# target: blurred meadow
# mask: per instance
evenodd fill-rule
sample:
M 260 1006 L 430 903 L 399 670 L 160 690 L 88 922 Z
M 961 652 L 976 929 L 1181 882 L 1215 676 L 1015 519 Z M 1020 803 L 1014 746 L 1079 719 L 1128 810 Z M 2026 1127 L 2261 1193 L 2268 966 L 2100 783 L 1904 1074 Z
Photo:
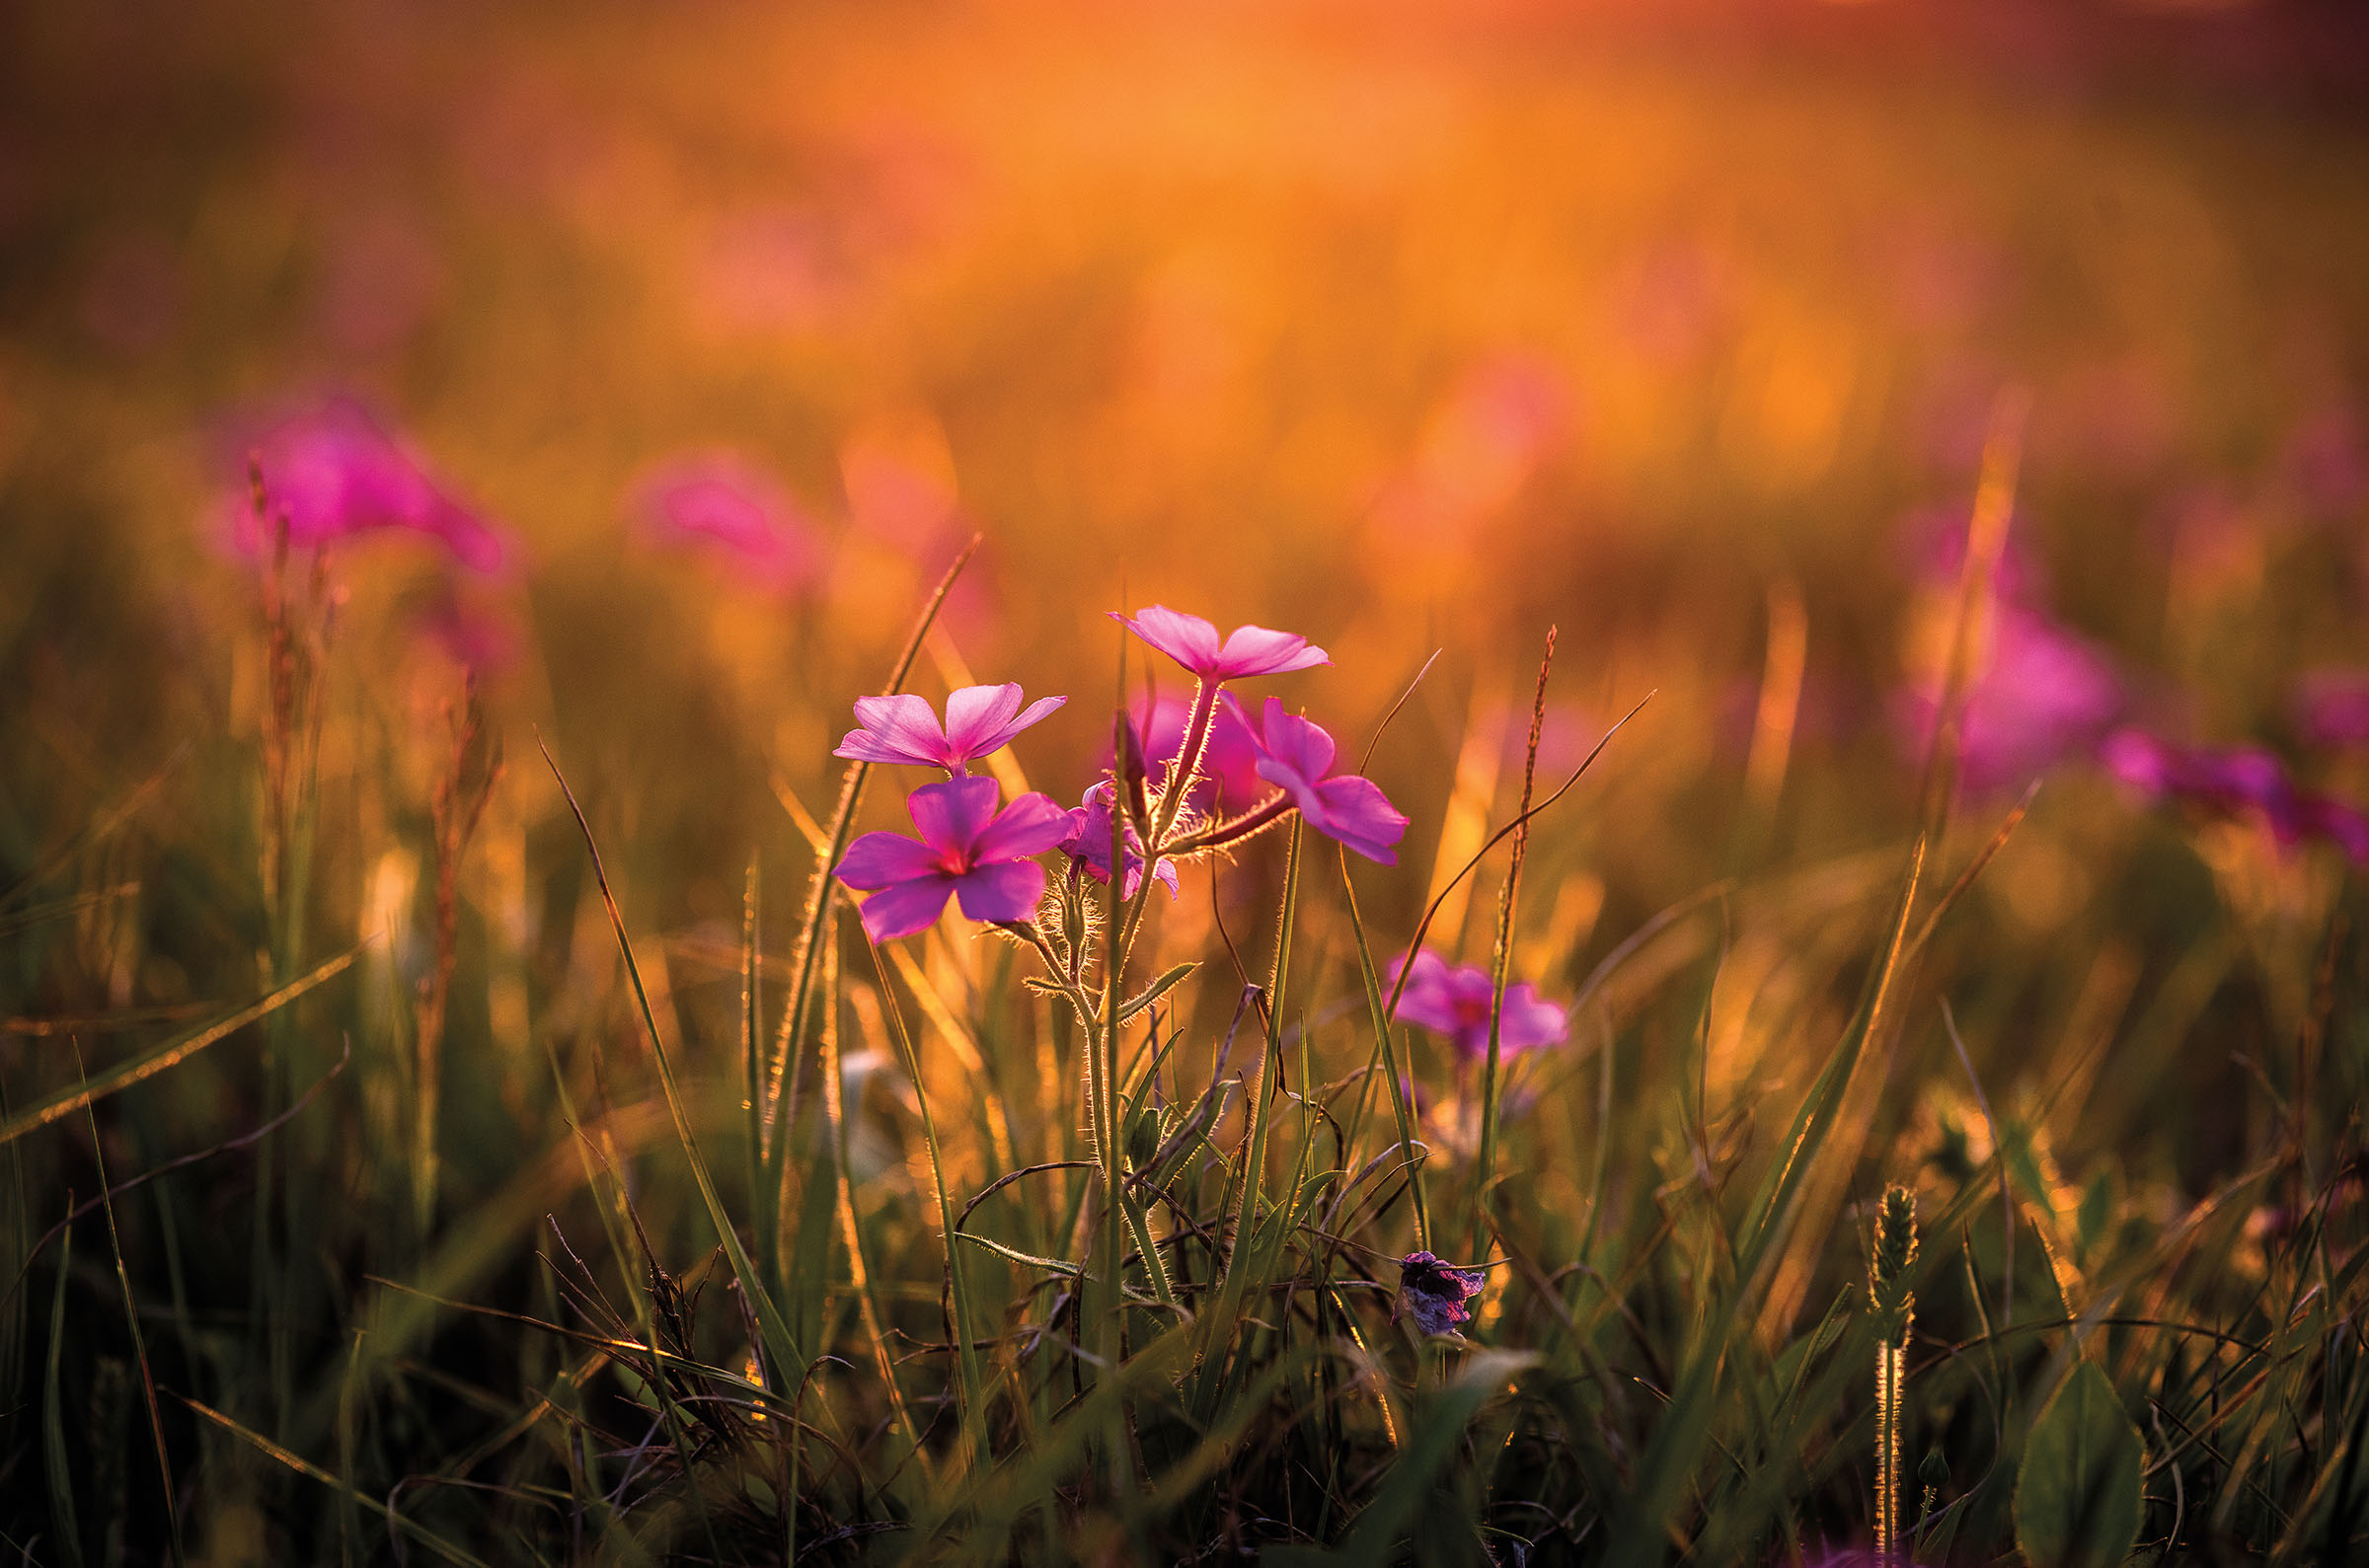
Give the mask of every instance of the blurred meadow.
M 2362 1121 L 2369 1018 L 2369 27 L 2335 4 L 1279 5 L 17 6 L 0 13 L 0 1551 L 28 1562 L 2070 1563 L 2369 1561 Z M 972 771 L 1068 808 L 1110 773 L 1117 708 L 1150 730 L 1149 840 L 1194 678 L 1107 615 L 1153 605 L 1305 635 L 1331 663 L 1233 683 L 1320 724 L 1407 821 L 1391 864 L 1298 816 L 1128 891 L 1051 850 L 1042 934 L 996 933 L 960 914 L 875 944 L 830 868 L 856 832 L 903 831 L 922 771 L 834 758 L 860 697 L 1011 683 L 1069 702 Z M 1416 945 L 1479 973 L 1477 1035 L 1398 1009 L 1393 963 Z

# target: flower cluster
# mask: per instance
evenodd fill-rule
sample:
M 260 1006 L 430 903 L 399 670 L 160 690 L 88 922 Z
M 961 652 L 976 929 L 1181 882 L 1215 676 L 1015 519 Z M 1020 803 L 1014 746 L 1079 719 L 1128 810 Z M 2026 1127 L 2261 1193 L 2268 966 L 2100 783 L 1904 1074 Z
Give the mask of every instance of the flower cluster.
M 914 789 L 907 802 L 918 836 L 873 832 L 852 844 L 836 870 L 843 884 L 870 894 L 861 916 L 875 941 L 919 933 L 937 920 L 951 897 L 969 919 L 1029 932 L 1043 898 L 1047 873 L 1034 858 L 1058 850 L 1068 859 L 1067 895 L 1074 904 L 1081 878 L 1109 881 L 1114 837 L 1122 855 L 1121 898 L 1136 899 L 1147 872 L 1176 895 L 1179 860 L 1227 849 L 1296 813 L 1309 828 L 1381 864 L 1391 864 L 1409 820 L 1369 779 L 1334 772 L 1337 746 L 1328 732 L 1269 697 L 1257 723 L 1223 688 L 1231 682 L 1329 664 L 1325 651 L 1290 634 L 1245 625 L 1224 637 L 1202 618 L 1156 606 L 1117 620 L 1196 677 L 1192 700 L 1150 714 L 1150 742 L 1138 731 L 1131 759 L 1086 789 L 1078 807 L 1065 810 L 1040 793 L 1025 794 L 1000 811 L 995 781 L 968 777 L 968 765 L 995 753 L 1064 705 L 1061 696 L 1027 704 L 1018 684 L 966 687 L 949 695 L 942 718 L 926 700 L 912 695 L 867 697 L 854 704 L 857 724 L 834 755 L 867 764 L 943 769 L 946 781 Z M 1078 920 L 1075 912 L 1037 936 L 1049 945 L 1057 933 L 1074 952 Z

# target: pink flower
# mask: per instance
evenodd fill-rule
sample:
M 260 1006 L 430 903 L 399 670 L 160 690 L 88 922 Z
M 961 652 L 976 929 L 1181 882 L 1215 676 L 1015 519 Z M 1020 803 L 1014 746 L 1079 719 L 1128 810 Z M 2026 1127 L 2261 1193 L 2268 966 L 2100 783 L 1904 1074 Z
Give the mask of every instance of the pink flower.
M 1392 1317 L 1411 1316 L 1425 1335 L 1454 1335 L 1473 1318 L 1468 1304 L 1479 1297 L 1486 1285 L 1486 1275 L 1480 1271 L 1453 1268 L 1428 1251 L 1415 1251 L 1401 1259 L 1401 1283 Z
M 1115 611 L 1109 614 L 1148 644 L 1169 656 L 1203 681 L 1216 682 L 1289 672 L 1331 663 L 1328 654 L 1298 635 L 1248 625 L 1239 627 L 1221 641 L 1212 622 L 1155 604 L 1131 617 Z
M 1459 1054 L 1470 1062 L 1486 1058 L 1493 985 L 1490 971 L 1475 965 L 1451 967 L 1433 951 L 1425 949 L 1415 954 L 1397 1014 L 1415 1025 L 1446 1036 Z M 1500 1052 L 1509 1054 L 1563 1042 L 1567 1036 L 1567 1012 L 1563 1007 L 1540 999 L 1533 985 L 1523 982 L 1507 986 L 1499 1030 Z M 1389 978 L 1394 984 L 1407 961 L 1402 957 L 1390 965 Z
M 1266 699 L 1259 741 L 1258 776 L 1286 792 L 1311 828 L 1381 864 L 1396 865 L 1395 848 L 1411 819 L 1394 808 L 1378 785 L 1359 776 L 1327 777 L 1337 753 L 1333 738 L 1316 724 L 1285 712 L 1278 699 Z
M 1258 773 L 1258 736 L 1234 705 L 1222 702 L 1212 716 L 1208 738 L 1204 746 L 1200 773 L 1193 783 L 1186 802 L 1200 812 L 1239 812 L 1268 792 L 1269 787 Z M 1146 721 L 1137 725 L 1145 758 L 1149 764 L 1174 766 L 1189 716 L 1189 706 L 1169 695 L 1158 698 Z
M 1974 673 L 1967 689 L 1960 738 L 1963 776 L 1969 787 L 1980 790 L 2016 784 L 2093 746 L 2125 706 L 2121 684 L 2106 656 L 2093 644 L 2036 612 L 2002 604 L 1997 611 L 1988 662 Z M 1896 712 L 1903 741 L 1921 747 L 1930 740 L 1938 704 L 1937 681 L 1901 694 Z
M 1024 794 L 998 813 L 999 787 L 991 778 L 955 778 L 915 789 L 906 802 L 920 839 L 888 832 L 867 833 L 850 846 L 835 872 L 848 887 L 873 893 L 860 910 L 865 929 L 875 942 L 926 932 L 953 896 L 966 918 L 986 923 L 1032 920 L 1043 890 L 1045 871 L 1032 858 L 1056 847 L 1070 828 L 1070 815 L 1042 793 Z
M 964 775 L 968 762 L 990 755 L 1066 703 L 1066 697 L 1045 698 L 1022 709 L 1023 688 L 1015 682 L 997 686 L 975 686 L 955 690 L 948 696 L 944 726 L 926 700 L 912 695 L 859 698 L 853 706 L 860 727 L 847 734 L 833 756 L 868 763 L 942 767 L 955 777 Z
M 712 452 L 675 458 L 649 472 L 633 488 L 632 508 L 650 537 L 668 543 L 707 541 L 732 554 L 757 586 L 775 590 L 793 587 L 813 576 L 819 553 L 796 504 L 769 476 L 730 453 Z
M 2154 798 L 2176 798 L 2213 817 L 2255 817 L 2282 846 L 2322 839 L 2335 845 L 2357 863 L 2369 864 L 2369 814 L 2338 798 L 2298 788 L 2276 755 L 2257 747 L 2217 749 L 2181 747 L 2132 728 L 2111 734 L 2100 749 L 2101 760 L 2109 773 Z
M 1108 882 L 1110 872 L 1111 803 L 1114 793 L 1113 784 L 1107 779 L 1086 790 L 1082 805 L 1068 812 L 1069 828 L 1059 847 L 1098 881 Z M 1125 838 L 1125 876 L 1121 891 L 1122 897 L 1133 898 L 1142 880 L 1141 841 L 1131 826 L 1122 828 Z M 1174 861 L 1162 860 L 1155 874 L 1175 899 L 1179 891 L 1179 880 Z
M 243 498 L 235 509 L 234 540 L 245 553 L 260 554 L 270 546 L 270 531 L 284 517 L 291 547 L 308 548 L 358 533 L 390 528 L 414 530 L 435 537 L 463 564 L 489 573 L 500 566 L 506 553 L 502 538 L 491 524 L 447 496 L 413 453 L 385 434 L 353 399 L 336 398 L 315 411 L 275 425 L 254 442 L 252 450 L 263 477 L 268 512 L 261 524 Z

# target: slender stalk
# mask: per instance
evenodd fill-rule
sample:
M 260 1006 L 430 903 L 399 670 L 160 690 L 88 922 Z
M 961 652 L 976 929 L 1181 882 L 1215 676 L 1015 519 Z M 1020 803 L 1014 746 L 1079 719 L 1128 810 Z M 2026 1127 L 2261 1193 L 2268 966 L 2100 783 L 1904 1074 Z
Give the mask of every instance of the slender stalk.
M 1521 796 L 1513 833 L 1511 857 L 1499 901 L 1493 946 L 1490 1012 L 1481 1094 L 1481 1123 L 1472 1199 L 1472 1241 L 1468 1254 L 1478 1259 L 1487 1254 L 1492 1231 L 1489 1216 L 1489 1194 L 1495 1163 L 1501 1061 L 1503 1007 L 1511 960 L 1512 931 L 1521 873 L 1526 856 L 1529 818 L 1544 718 L 1547 684 L 1559 633 L 1550 626 L 1535 687 L 1533 714 L 1528 736 Z
M 780 1217 L 789 1178 L 790 1130 L 795 1123 L 795 1104 L 783 1104 L 785 1087 L 810 1013 L 819 942 L 828 926 L 838 887 L 832 874 L 849 841 L 870 765 L 852 761 L 846 771 L 824 850 L 817 859 L 794 954 L 792 993 L 766 1078 L 760 1121 L 762 1140 L 754 1223 L 763 1277 L 770 1289 L 782 1286 Z M 949 565 L 920 614 L 883 689 L 890 696 L 900 691 L 953 585 L 984 538 L 975 534 Z

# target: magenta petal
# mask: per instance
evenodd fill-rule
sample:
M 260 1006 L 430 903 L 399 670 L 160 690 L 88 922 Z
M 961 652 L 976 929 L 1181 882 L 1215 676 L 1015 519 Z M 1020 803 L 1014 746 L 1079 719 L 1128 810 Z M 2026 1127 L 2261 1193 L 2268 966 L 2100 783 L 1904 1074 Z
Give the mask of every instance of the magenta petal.
M 1567 1013 L 1564 1008 L 1539 998 L 1534 987 L 1526 983 L 1509 987 L 1505 998 L 1500 1026 L 1500 1045 L 1506 1051 L 1519 1051 L 1562 1042 L 1568 1033 Z
M 924 933 L 936 922 L 947 901 L 957 886 L 956 879 L 941 874 L 905 881 L 876 893 L 863 903 L 860 913 L 866 932 L 873 941 L 879 942 Z
M 936 756 L 919 752 L 908 746 L 892 743 L 867 729 L 857 729 L 847 733 L 832 753 L 834 757 L 877 765 L 944 766 Z
M 1234 814 L 1248 809 L 1266 792 L 1257 770 L 1260 742 L 1258 733 L 1230 694 L 1221 694 L 1221 705 L 1213 720 L 1202 762 L 1203 781 L 1196 794 L 1212 796 L 1217 809 Z M 1181 741 L 1171 741 L 1170 756 Z
M 1018 797 L 975 837 L 972 846 L 973 861 L 979 864 L 1022 860 L 1058 847 L 1071 831 L 1071 813 L 1040 792 L 1032 792 Z
M 1449 988 L 1447 966 L 1434 951 L 1424 949 L 1416 954 L 1399 1005 L 1397 1016 L 1419 1027 L 1442 1033 L 1452 1033 L 1457 1026 L 1456 1009 Z M 1394 984 L 1401 961 L 1394 961 L 1393 977 Z
M 501 537 L 481 519 L 455 503 L 437 495 L 427 530 L 442 541 L 460 562 L 478 571 L 490 573 L 498 570 L 506 553 Z
M 1025 923 L 1033 919 L 1045 885 L 1044 867 L 1032 860 L 1017 860 L 981 865 L 954 882 L 962 913 L 973 921 Z
M 1019 734 L 1064 705 L 1067 697 L 1054 697 L 1039 700 L 974 744 L 968 753 L 972 757 L 987 756 L 999 750 Z
M 843 883 L 860 890 L 873 890 L 917 877 L 940 874 L 943 868 L 940 857 L 927 847 L 906 836 L 888 832 L 873 832 L 856 839 L 844 855 L 835 873 Z
M 1203 619 L 1154 604 L 1131 617 L 1112 611 L 1112 618 L 1127 626 L 1138 637 L 1197 675 L 1214 675 L 1219 667 L 1220 641 L 1214 625 Z
M 966 759 L 984 756 L 997 749 L 1009 735 L 997 736 L 1021 707 L 1024 692 L 1016 682 L 996 686 L 970 686 L 953 691 L 947 699 L 945 734 L 950 754 Z
M 1000 787 L 992 778 L 955 778 L 915 789 L 908 798 L 907 806 L 922 840 L 943 855 L 970 857 L 974 844 L 995 816 Z
M 1309 720 L 1287 713 L 1278 700 L 1271 697 L 1265 700 L 1261 724 L 1264 754 L 1281 762 L 1311 782 L 1326 778 L 1337 753 L 1331 735 Z
M 1321 801 L 1314 783 L 1286 764 L 1271 758 L 1262 758 L 1256 766 L 1257 775 L 1266 783 L 1291 794 L 1296 805 L 1306 814 L 1321 811 Z
M 859 698 L 854 705 L 855 717 L 883 756 L 860 759 L 870 761 L 892 760 L 927 766 L 950 766 L 947 744 L 936 714 L 926 700 L 908 693 L 891 696 Z M 852 732 L 842 747 L 855 747 L 858 743 Z M 840 755 L 853 755 L 845 749 Z
M 1218 656 L 1219 667 L 1229 679 L 1290 672 L 1331 663 L 1323 648 L 1310 646 L 1303 636 L 1250 625 L 1237 628 L 1226 639 Z
M 1303 803 L 1303 812 L 1312 827 L 1379 864 L 1396 865 L 1395 848 L 1411 820 L 1393 807 L 1379 786 L 1362 777 L 1346 776 L 1326 781 L 1315 787 L 1322 809 L 1311 813 Z

